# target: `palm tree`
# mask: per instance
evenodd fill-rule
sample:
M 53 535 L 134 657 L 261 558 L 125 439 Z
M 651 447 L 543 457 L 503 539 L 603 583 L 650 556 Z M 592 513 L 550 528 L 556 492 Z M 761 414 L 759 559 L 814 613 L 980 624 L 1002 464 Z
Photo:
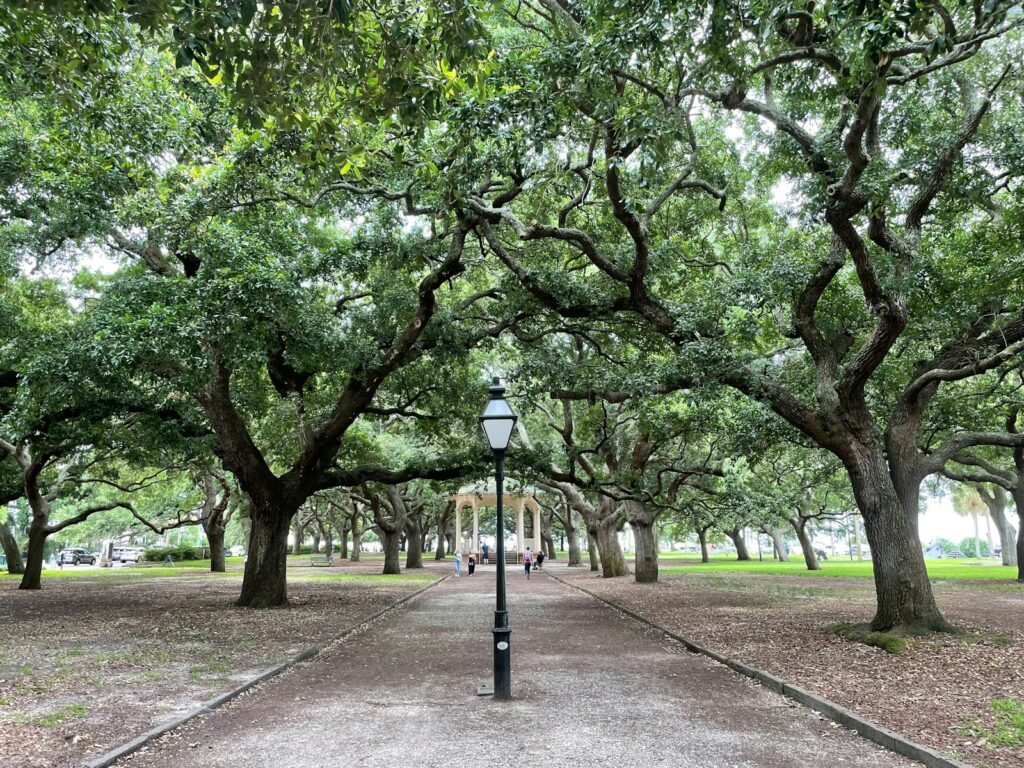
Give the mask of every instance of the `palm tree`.
M 980 547 L 979 513 L 987 512 L 987 508 L 974 486 L 963 483 L 955 483 L 952 495 L 953 507 L 957 514 L 964 516 L 970 515 L 973 519 L 975 532 L 974 538 L 975 542 L 975 558 L 981 558 Z M 991 545 L 989 551 L 991 552 Z

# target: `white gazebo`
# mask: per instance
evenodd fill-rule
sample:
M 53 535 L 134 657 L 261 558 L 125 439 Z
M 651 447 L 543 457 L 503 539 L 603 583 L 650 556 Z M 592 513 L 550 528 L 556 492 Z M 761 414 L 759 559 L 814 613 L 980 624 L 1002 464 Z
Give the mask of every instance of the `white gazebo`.
M 479 524 L 480 508 L 497 504 L 496 491 L 493 486 L 483 488 L 465 487 L 451 497 L 455 504 L 455 541 L 458 548 L 464 551 L 480 551 L 480 528 Z M 527 545 L 536 553 L 542 548 L 541 532 L 541 509 L 532 488 L 525 487 L 517 490 L 503 490 L 503 504 L 514 511 L 516 515 L 516 562 L 518 562 Z M 463 538 L 462 511 L 466 507 L 471 507 L 473 516 L 472 529 L 472 538 Z M 528 542 L 525 537 L 524 508 L 533 512 L 533 538 Z M 504 546 L 504 542 L 495 543 L 500 546 Z

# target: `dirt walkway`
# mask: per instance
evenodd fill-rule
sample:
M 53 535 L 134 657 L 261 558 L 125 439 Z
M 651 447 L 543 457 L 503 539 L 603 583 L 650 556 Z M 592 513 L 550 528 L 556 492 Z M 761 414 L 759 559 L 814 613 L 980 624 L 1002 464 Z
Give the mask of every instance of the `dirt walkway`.
M 518 570 L 509 570 L 509 601 L 513 654 L 513 703 L 502 703 L 474 695 L 477 685 L 491 679 L 491 628 L 495 573 L 491 567 L 472 577 L 453 578 L 424 594 L 406 608 L 216 712 L 170 734 L 120 765 L 290 767 L 409 765 L 446 767 L 459 764 L 568 766 L 777 767 L 849 766 L 893 768 L 915 764 L 882 750 L 716 664 L 684 652 L 661 635 L 540 574 L 528 582 Z

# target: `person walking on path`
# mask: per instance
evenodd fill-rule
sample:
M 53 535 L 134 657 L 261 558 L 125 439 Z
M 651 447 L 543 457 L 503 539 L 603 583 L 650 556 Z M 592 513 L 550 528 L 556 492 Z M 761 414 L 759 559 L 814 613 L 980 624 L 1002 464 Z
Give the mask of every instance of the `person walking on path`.
M 455 553 L 454 562 L 454 575 L 457 577 L 461 576 L 462 556 L 461 550 L 457 550 Z
M 533 556 L 530 547 L 526 547 L 523 557 L 524 568 L 527 578 L 529 581 L 532 564 Z
M 472 576 L 474 574 L 476 562 L 476 556 L 475 552 L 470 552 L 468 558 L 468 575 Z
M 485 542 L 482 546 L 482 564 L 489 564 L 489 545 Z

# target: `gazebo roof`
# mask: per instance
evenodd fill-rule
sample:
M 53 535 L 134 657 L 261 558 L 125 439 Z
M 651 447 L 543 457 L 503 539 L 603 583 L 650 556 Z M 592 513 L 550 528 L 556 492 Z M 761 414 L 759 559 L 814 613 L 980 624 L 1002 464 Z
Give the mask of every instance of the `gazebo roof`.
M 463 486 L 459 488 L 455 495 L 471 495 L 496 494 L 496 483 L 492 480 L 485 482 L 483 481 Z M 506 480 L 504 484 L 504 493 L 508 495 L 532 495 L 544 492 L 540 489 L 531 485 L 523 485 L 514 480 Z

